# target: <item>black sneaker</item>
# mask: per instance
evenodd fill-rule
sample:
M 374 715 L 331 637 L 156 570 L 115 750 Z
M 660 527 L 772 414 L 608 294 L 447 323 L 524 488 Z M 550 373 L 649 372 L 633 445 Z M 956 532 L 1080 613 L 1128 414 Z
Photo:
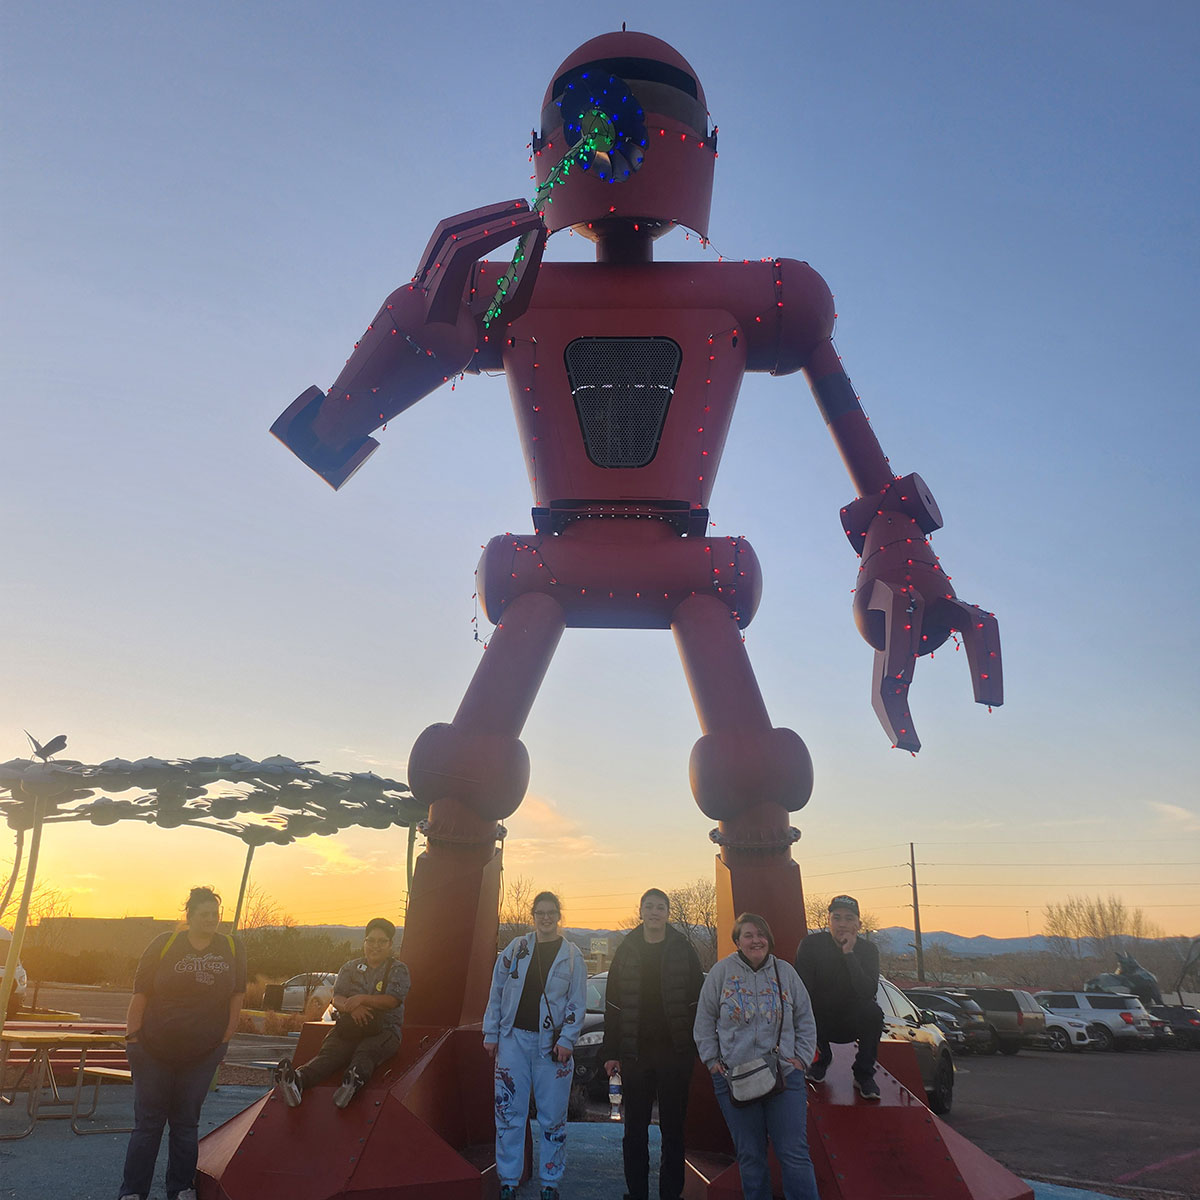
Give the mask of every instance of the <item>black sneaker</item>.
M 557 1187 L 548 1185 L 542 1187 L 540 1195 L 540 1200 L 560 1200 L 560 1195 Z
M 274 1084 L 280 1096 L 288 1107 L 294 1108 L 300 1106 L 302 1099 L 302 1083 L 289 1058 L 284 1058 L 278 1065 L 274 1073 Z
M 861 1077 L 856 1076 L 854 1080 L 854 1087 L 865 1100 L 874 1101 L 879 1101 L 881 1097 L 880 1090 L 873 1076 Z
M 517 1188 L 511 1185 L 502 1185 L 500 1189 L 499 1200 L 517 1200 Z
M 810 1065 L 806 1070 L 806 1077 L 809 1082 L 816 1084 L 822 1083 L 825 1079 L 829 1063 L 818 1060 Z
M 344 1075 L 341 1085 L 335 1090 L 332 1098 L 334 1105 L 340 1109 L 345 1109 L 357 1093 L 365 1085 L 366 1081 L 355 1068 L 350 1068 Z

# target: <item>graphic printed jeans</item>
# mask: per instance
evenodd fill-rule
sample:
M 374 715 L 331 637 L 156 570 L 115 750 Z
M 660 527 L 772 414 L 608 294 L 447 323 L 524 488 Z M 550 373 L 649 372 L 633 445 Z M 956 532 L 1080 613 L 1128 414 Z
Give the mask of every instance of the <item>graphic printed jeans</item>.
M 567 1110 L 574 1070 L 573 1060 L 561 1065 L 545 1053 L 538 1054 L 539 1033 L 514 1028 L 511 1033 L 499 1038 L 494 1071 L 497 1176 L 502 1185 L 518 1186 L 524 1170 L 524 1140 L 531 1090 L 536 1107 L 540 1138 L 534 1138 L 535 1153 L 538 1158 L 537 1171 L 541 1186 L 559 1186 L 564 1175 L 566 1159 Z

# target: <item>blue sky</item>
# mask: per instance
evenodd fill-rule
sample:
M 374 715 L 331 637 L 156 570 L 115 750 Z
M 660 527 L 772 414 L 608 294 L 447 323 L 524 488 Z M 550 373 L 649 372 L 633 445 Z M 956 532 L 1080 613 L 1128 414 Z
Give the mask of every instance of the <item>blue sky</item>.
M 451 717 L 476 662 L 472 572 L 481 544 L 498 531 L 528 529 L 530 500 L 503 380 L 470 377 L 392 422 L 371 464 L 335 496 L 266 434 L 275 415 L 312 382 L 327 387 L 385 294 L 407 278 L 442 216 L 533 191 L 525 147 L 551 73 L 576 45 L 622 21 L 672 42 L 697 70 L 721 135 L 711 235 L 724 256 L 807 259 L 837 294 L 839 349 L 894 467 L 925 476 L 947 520 L 934 542 L 962 597 L 1000 616 L 1008 703 L 991 715 L 971 703 L 965 661 L 948 648 L 918 665 L 912 708 L 925 748 L 916 759 L 891 749 L 869 708 L 870 653 L 849 618 L 856 563 L 837 518 L 853 491 L 801 378 L 747 377 L 711 506 L 717 534 L 746 534 L 762 559 L 767 590 L 747 641 L 773 718 L 806 738 L 818 772 L 797 855 L 814 891 L 858 888 L 885 924 L 902 923 L 907 842 L 929 847 L 926 860 L 993 862 L 994 871 L 931 866 L 928 926 L 1017 934 L 1049 899 L 1113 889 L 1173 933 L 1200 928 L 1200 793 L 1195 782 L 1198 566 L 1188 544 L 1195 481 L 1199 14 L 1194 5 L 861 3 L 835 6 L 648 3 L 602 14 L 535 2 L 520 10 L 449 1 L 442 4 L 9 4 L 1 18 L 3 331 L 0 759 L 26 753 L 22 731 L 69 734 L 76 758 L 275 753 L 402 776 L 408 747 L 426 723 Z M 686 783 L 696 721 L 670 636 L 651 632 L 568 631 L 523 736 L 535 764 L 529 802 L 510 822 L 509 867 L 562 890 L 575 915 L 617 919 L 643 887 L 711 874 L 711 848 Z M 193 834 L 56 828 L 44 867 L 84 914 L 165 911 L 195 872 L 236 891 L 238 848 Z M 365 886 L 395 888 L 400 845 L 366 833 L 261 853 L 255 876 L 301 919 L 358 920 Z M 658 258 L 711 256 L 679 233 L 659 243 Z M 547 257 L 587 257 L 586 245 L 558 234 Z M 1081 866 L 1017 870 L 1032 859 Z

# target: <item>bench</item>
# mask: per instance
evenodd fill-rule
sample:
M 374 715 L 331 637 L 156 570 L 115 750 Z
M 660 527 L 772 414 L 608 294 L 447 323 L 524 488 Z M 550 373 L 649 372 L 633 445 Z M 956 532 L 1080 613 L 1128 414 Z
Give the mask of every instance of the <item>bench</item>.
M 106 1081 L 132 1083 L 132 1072 L 126 1067 L 103 1065 L 90 1065 L 85 1062 L 79 1066 L 75 1098 L 71 1115 L 71 1128 L 74 1133 L 81 1135 L 130 1132 L 133 1127 L 111 1126 L 81 1127 L 80 1122 L 91 1119 L 99 1104 L 101 1086 Z M 80 1105 L 88 1080 L 94 1083 L 90 1106 L 82 1111 Z

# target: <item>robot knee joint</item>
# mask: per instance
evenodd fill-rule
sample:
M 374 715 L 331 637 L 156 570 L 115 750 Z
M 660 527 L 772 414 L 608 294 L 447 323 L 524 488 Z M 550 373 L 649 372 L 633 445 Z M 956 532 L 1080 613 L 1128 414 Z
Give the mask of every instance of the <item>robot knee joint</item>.
M 791 729 L 777 728 L 757 731 L 724 731 L 706 734 L 694 745 L 690 762 L 691 787 L 698 805 L 707 817 L 721 821 L 731 820 L 755 806 L 765 803 L 778 804 L 788 811 L 797 811 L 806 804 L 811 794 L 813 779 L 811 758 L 803 740 Z

